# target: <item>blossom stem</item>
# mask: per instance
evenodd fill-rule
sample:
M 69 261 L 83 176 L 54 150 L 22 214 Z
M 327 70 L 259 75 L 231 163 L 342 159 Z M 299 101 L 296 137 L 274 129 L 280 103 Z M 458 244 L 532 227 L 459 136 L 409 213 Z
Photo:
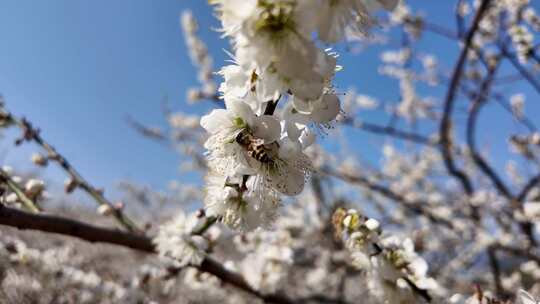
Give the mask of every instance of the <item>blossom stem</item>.
M 208 216 L 210 217 L 205 217 L 205 222 L 190 233 L 193 235 L 201 235 L 205 233 L 211 226 L 217 222 L 217 217 L 213 216 Z
M 280 95 L 276 100 L 273 100 L 269 101 L 265 109 L 264 114 L 265 115 L 273 115 L 281 97 Z

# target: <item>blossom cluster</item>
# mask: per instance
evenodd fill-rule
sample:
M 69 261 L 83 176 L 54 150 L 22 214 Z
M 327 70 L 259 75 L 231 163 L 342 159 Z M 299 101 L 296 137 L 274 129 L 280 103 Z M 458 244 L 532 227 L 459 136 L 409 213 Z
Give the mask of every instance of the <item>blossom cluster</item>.
M 213 60 L 209 54 L 207 46 L 205 44 L 197 35 L 199 27 L 197 22 L 190 11 L 185 10 L 182 14 L 180 20 L 181 26 L 183 30 L 187 47 L 192 62 L 199 67 L 199 72 L 197 76 L 198 79 L 201 84 L 201 88 L 191 88 L 188 92 L 188 102 L 195 102 L 203 98 L 207 98 L 215 95 L 216 91 L 216 85 L 213 79 L 212 68 Z
M 368 14 L 379 8 L 392 9 L 397 5 L 397 0 L 379 0 L 375 1 L 359 0 L 323 1 L 291 0 L 267 0 L 261 1 L 217 0 L 212 2 L 216 7 L 224 35 L 232 41 L 234 52 L 230 54 L 233 64 L 223 67 L 219 73 L 225 79 L 219 88 L 226 109 L 216 109 L 201 119 L 201 125 L 210 135 L 205 144 L 210 174 L 207 178 L 207 192 L 205 202 L 209 215 L 219 217 L 226 225 L 243 230 L 250 230 L 271 222 L 280 204 L 280 194 L 295 196 L 303 190 L 305 181 L 311 170 L 310 160 L 304 152 L 315 140 L 314 128 L 329 127 L 340 112 L 340 101 L 332 85 L 332 80 L 337 69 L 337 55 L 329 49 L 324 49 L 318 46 L 343 40 L 346 30 L 366 31 L 372 20 Z
M 333 217 L 333 223 L 336 230 L 336 236 L 340 237 L 351 252 L 354 264 L 360 268 L 368 271 L 368 286 L 371 293 L 383 303 L 421 303 L 425 300 L 430 301 L 431 296 L 426 292 L 436 290 L 438 286 L 435 280 L 427 276 L 428 266 L 425 260 L 415 252 L 412 240 L 408 238 L 400 238 L 395 235 L 382 235 L 380 224 L 377 220 L 365 217 L 353 209 L 347 210 L 341 208 L 336 210 Z
M 180 211 L 174 218 L 167 223 L 160 226 L 158 234 L 154 239 L 158 252 L 161 256 L 171 258 L 175 267 L 183 267 L 187 265 L 200 265 L 205 257 L 205 252 L 209 247 L 209 240 L 206 236 L 200 235 L 205 224 L 205 218 L 203 214 L 197 213 L 187 215 Z

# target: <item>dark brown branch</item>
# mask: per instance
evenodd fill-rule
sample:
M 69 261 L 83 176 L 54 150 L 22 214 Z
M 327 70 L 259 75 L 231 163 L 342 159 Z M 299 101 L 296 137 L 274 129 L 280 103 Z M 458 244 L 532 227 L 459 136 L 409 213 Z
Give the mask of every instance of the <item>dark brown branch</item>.
M 534 189 L 534 187 L 540 185 L 540 174 L 539 174 L 529 180 L 528 182 L 523 188 L 518 195 L 516 199 L 519 203 L 523 203 L 526 200 L 527 196 L 532 189 Z
M 466 140 L 474 163 L 491 181 L 499 193 L 509 201 L 514 203 L 514 196 L 506 185 L 496 172 L 482 156 L 478 151 L 475 139 L 476 125 L 480 111 L 483 105 L 485 105 L 487 97 L 489 96 L 489 91 L 495 77 L 496 71 L 500 64 L 500 60 L 497 60 L 497 64 L 488 67 L 487 75 L 485 79 L 482 83 L 479 92 L 473 102 L 473 104 L 467 120 Z M 522 231 L 529 239 L 532 245 L 536 246 L 537 243 L 534 235 L 532 222 L 521 222 L 520 227 Z M 515 207 L 521 208 L 521 204 L 520 204 L 516 206 Z M 495 253 L 492 258 L 496 260 Z
M 476 129 L 476 125 L 480 111 L 483 105 L 485 105 L 486 99 L 489 93 L 489 90 L 493 81 L 498 65 L 490 68 L 487 73 L 486 79 L 482 82 L 480 90 L 475 99 L 468 117 L 467 122 L 466 140 L 474 162 L 483 173 L 492 181 L 499 193 L 509 200 L 513 197 L 508 188 L 502 180 L 482 156 L 478 151 L 475 138 Z
M 499 48 L 505 56 L 519 73 L 526 79 L 537 92 L 538 93 L 540 93 L 540 81 L 537 80 L 526 68 L 521 65 L 514 55 L 510 54 L 505 45 L 501 44 L 499 44 Z
M 154 246 L 149 238 L 143 236 L 112 229 L 108 229 L 90 225 L 66 218 L 44 214 L 32 214 L 15 209 L 6 207 L 0 206 L 0 225 L 11 226 L 20 229 L 27 229 L 73 236 L 91 242 L 97 242 L 113 244 L 131 248 L 144 252 L 155 253 Z
M 483 0 L 477 11 L 472 25 L 466 36 L 464 47 L 459 57 L 452 76 L 445 100 L 444 107 L 443 117 L 440 125 L 439 132 L 441 143 L 441 149 L 445 165 L 449 173 L 455 177 L 461 182 L 462 186 L 468 195 L 470 195 L 474 192 L 472 183 L 467 175 L 456 166 L 452 153 L 451 130 L 451 125 L 452 113 L 456 95 L 463 72 L 469 50 L 471 47 L 474 35 L 478 29 L 480 21 L 487 10 L 491 1 L 489 0 Z
M 505 294 L 503 286 L 502 287 L 501 274 L 500 263 L 498 259 L 496 254 L 496 250 L 492 247 L 488 247 L 488 255 L 490 267 L 493 275 L 494 283 L 495 290 L 498 297 L 502 297 Z
M 94 226 L 77 221 L 52 215 L 40 214 L 32 214 L 15 209 L 5 207 L 0 205 L 0 225 L 9 226 L 25 230 L 27 229 L 60 234 L 79 238 L 86 241 L 112 244 L 126 247 L 148 253 L 156 253 L 154 245 L 150 238 L 144 236 L 131 233 Z M 194 266 L 201 271 L 209 273 L 217 277 L 223 281 L 257 297 L 268 303 L 293 303 L 295 302 L 283 295 L 275 294 L 263 294 L 253 288 L 239 275 L 229 271 L 216 261 L 207 256 L 200 266 Z

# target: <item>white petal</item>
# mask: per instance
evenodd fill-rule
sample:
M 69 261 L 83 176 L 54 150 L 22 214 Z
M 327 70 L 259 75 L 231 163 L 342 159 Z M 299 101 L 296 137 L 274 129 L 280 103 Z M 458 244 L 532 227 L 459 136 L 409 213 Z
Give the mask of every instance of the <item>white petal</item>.
M 291 82 L 291 90 L 294 95 L 306 100 L 315 100 L 320 97 L 324 88 L 324 82 L 322 78 L 314 80 L 312 79 L 306 80 L 296 79 Z
M 249 78 L 247 74 L 240 66 L 236 65 L 230 65 L 223 68 L 219 73 L 224 77 L 225 81 L 220 85 L 220 91 L 227 95 L 231 94 L 234 96 L 240 97 L 244 96 L 247 92 L 248 86 L 248 82 Z
M 221 109 L 214 109 L 208 114 L 202 117 L 200 123 L 203 128 L 209 133 L 214 134 L 226 128 L 232 127 L 232 118 L 227 110 Z
M 235 116 L 235 117 L 239 117 L 243 119 L 250 127 L 253 122 L 255 115 L 253 111 L 249 105 L 242 101 L 238 99 L 234 98 L 226 98 L 225 100 L 226 108 L 232 112 Z
M 286 121 L 285 123 L 285 127 L 287 134 L 288 137 L 292 140 L 297 140 L 301 136 L 303 128 L 299 128 L 299 126 L 295 123 L 292 121 Z
M 294 96 L 292 100 L 292 105 L 293 103 L 294 108 L 297 112 L 305 114 L 309 114 L 312 112 L 312 108 L 309 101 L 304 100 L 296 96 Z
M 315 141 L 316 137 L 314 133 L 310 130 L 306 128 L 304 129 L 303 129 L 302 133 L 299 139 L 302 145 L 302 150 L 303 150 L 312 145 Z
M 265 143 L 270 143 L 275 141 L 280 138 L 281 132 L 281 126 L 279 121 L 274 117 L 270 115 L 262 115 L 264 116 L 256 117 L 253 121 L 253 126 L 251 126 L 253 133 L 255 137 L 263 139 Z
M 290 196 L 294 196 L 300 194 L 304 188 L 305 178 L 304 173 L 294 168 L 288 166 L 288 169 L 281 172 L 275 176 L 272 177 L 271 182 L 274 188 L 283 194 Z
M 339 113 L 340 109 L 340 105 L 339 100 L 337 96 L 333 94 L 329 94 L 323 96 L 321 101 L 315 105 L 315 109 L 313 110 L 312 117 L 315 122 L 322 123 L 326 123 L 336 118 Z
M 292 159 L 296 158 L 301 151 L 301 146 L 300 142 L 296 140 L 292 140 L 287 137 L 280 141 L 279 153 L 279 157 L 286 160 L 288 159 Z

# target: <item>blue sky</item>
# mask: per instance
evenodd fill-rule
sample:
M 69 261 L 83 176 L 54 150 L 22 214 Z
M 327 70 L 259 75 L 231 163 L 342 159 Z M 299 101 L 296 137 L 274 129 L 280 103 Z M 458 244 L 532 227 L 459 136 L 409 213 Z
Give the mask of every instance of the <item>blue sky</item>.
M 178 157 L 173 151 L 142 138 L 125 121 L 126 116 L 130 115 L 150 125 L 163 126 L 164 122 L 160 110 L 160 103 L 166 96 L 174 108 L 188 112 L 203 113 L 209 106 L 186 106 L 184 93 L 188 87 L 196 85 L 195 72 L 187 55 L 179 23 L 180 11 L 190 8 L 201 23 L 202 38 L 207 42 L 214 58 L 216 69 L 223 64 L 226 56 L 222 50 L 228 47 L 227 41 L 218 38 L 220 34 L 210 29 L 219 27 L 205 0 L 117 0 L 113 1 L 51 0 L 47 1 L 3 0 L 0 4 L 0 35 L 2 43 L 0 61 L 0 92 L 6 99 L 8 108 L 18 115 L 24 115 L 42 129 L 43 136 L 52 143 L 95 185 L 109 187 L 121 179 L 128 179 L 162 189 L 169 180 L 191 181 L 178 172 Z M 344 91 L 351 86 L 356 86 L 358 91 L 372 95 L 382 100 L 397 100 L 399 93 L 395 81 L 376 75 L 378 47 L 355 56 L 346 55 L 343 44 L 336 49 L 343 52 L 339 62 L 346 68 L 337 77 L 337 86 Z M 453 28 L 452 1 L 415 0 L 408 2 L 414 7 L 421 6 L 429 19 Z M 458 47 L 446 39 L 434 36 L 423 40 L 421 47 L 440 55 L 443 67 L 449 69 L 454 65 Z M 21 168 L 31 168 L 28 161 L 32 146 L 21 149 L 11 148 L 11 142 L 2 141 L 0 160 Z M 355 132 L 351 141 L 360 144 L 366 157 L 375 156 L 382 142 L 364 133 Z M 43 174 L 62 182 L 61 173 L 50 170 Z M 494 113 L 486 118 L 486 123 L 497 120 L 500 114 Z M 496 134 L 511 123 L 492 129 Z M 433 91 L 439 98 L 444 91 Z M 506 152 L 497 151 L 503 158 Z

